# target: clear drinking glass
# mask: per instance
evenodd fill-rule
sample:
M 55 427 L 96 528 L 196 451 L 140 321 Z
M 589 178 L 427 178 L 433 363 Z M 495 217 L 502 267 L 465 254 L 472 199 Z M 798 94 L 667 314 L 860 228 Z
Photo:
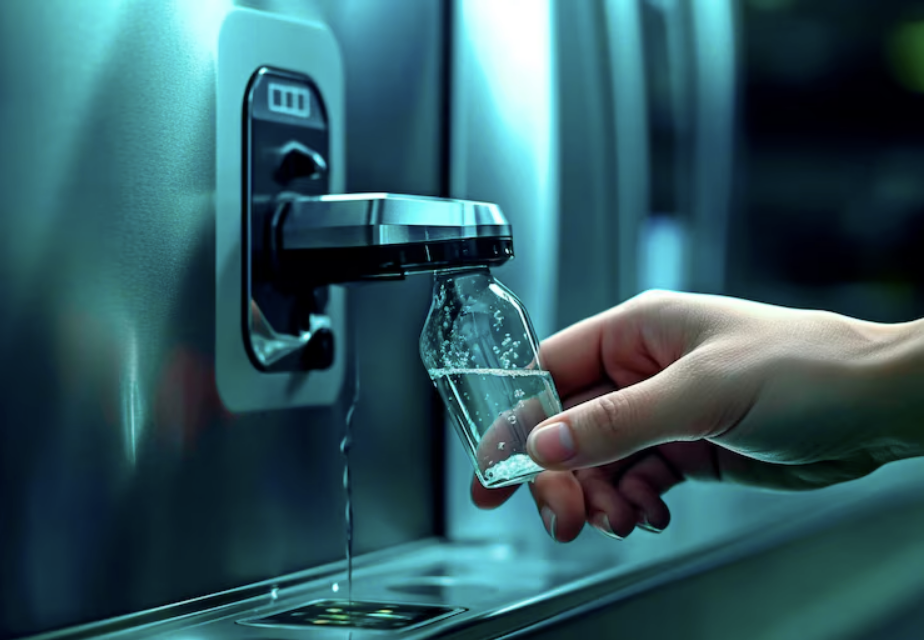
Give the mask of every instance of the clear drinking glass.
M 550 374 L 541 368 L 537 338 L 524 306 L 514 294 L 492 276 L 487 268 L 435 273 L 432 304 L 420 340 L 421 357 L 450 414 L 479 479 L 485 487 L 494 488 L 526 482 L 543 470 L 526 454 L 526 440 L 531 430 L 539 423 L 561 411 L 561 404 Z

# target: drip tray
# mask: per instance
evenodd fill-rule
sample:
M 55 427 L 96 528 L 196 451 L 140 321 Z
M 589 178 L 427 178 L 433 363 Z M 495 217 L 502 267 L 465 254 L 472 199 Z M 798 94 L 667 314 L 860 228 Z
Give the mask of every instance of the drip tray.
M 465 611 L 466 609 L 440 606 L 363 601 L 331 600 L 312 601 L 300 607 L 269 616 L 237 621 L 242 625 L 263 627 L 299 629 L 308 628 L 336 628 L 392 631 L 409 629 L 436 622 Z

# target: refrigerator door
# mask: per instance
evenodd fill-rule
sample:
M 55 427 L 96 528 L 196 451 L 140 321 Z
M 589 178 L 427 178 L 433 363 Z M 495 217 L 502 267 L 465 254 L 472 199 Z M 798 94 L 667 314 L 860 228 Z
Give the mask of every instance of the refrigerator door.
M 352 397 L 356 359 L 349 360 L 333 404 L 279 411 L 241 412 L 218 393 L 216 381 L 216 205 L 229 194 L 217 191 L 217 113 L 218 36 L 229 13 L 241 9 L 288 22 L 297 41 L 303 25 L 325 23 L 337 40 L 345 66 L 345 189 L 446 196 L 442 178 L 442 13 L 440 4 L 429 1 L 179 0 L 3 0 L 0 14 L 0 360 L 0 637 L 17 637 L 172 603 L 344 558 L 343 462 L 339 450 L 347 404 Z M 434 470 L 431 386 L 417 356 L 417 339 L 429 304 L 430 282 L 423 280 L 381 285 L 349 294 L 354 324 L 343 348 L 357 358 L 363 377 L 352 453 L 357 553 L 396 545 L 436 534 L 442 491 Z

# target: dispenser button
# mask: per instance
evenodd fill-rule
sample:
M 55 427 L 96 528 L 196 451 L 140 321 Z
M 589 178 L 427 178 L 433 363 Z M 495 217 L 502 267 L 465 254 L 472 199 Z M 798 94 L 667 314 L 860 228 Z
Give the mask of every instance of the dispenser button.
M 334 334 L 328 329 L 319 329 L 309 342 L 302 355 L 302 361 L 308 370 L 325 370 L 330 368 L 333 364 L 335 357 L 335 343 Z
M 319 153 L 298 142 L 289 142 L 279 152 L 280 159 L 275 175 L 276 181 L 284 185 L 300 179 L 317 180 L 323 177 L 327 170 L 327 163 Z

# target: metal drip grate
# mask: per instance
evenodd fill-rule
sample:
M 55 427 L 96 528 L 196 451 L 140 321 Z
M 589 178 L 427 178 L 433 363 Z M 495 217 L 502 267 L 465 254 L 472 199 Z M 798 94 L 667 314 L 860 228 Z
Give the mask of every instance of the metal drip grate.
M 365 601 L 323 600 L 309 603 L 298 608 L 264 617 L 238 621 L 243 625 L 279 628 L 348 628 L 372 630 L 403 630 L 435 622 L 465 611 L 465 609 L 427 605 L 415 605 Z

